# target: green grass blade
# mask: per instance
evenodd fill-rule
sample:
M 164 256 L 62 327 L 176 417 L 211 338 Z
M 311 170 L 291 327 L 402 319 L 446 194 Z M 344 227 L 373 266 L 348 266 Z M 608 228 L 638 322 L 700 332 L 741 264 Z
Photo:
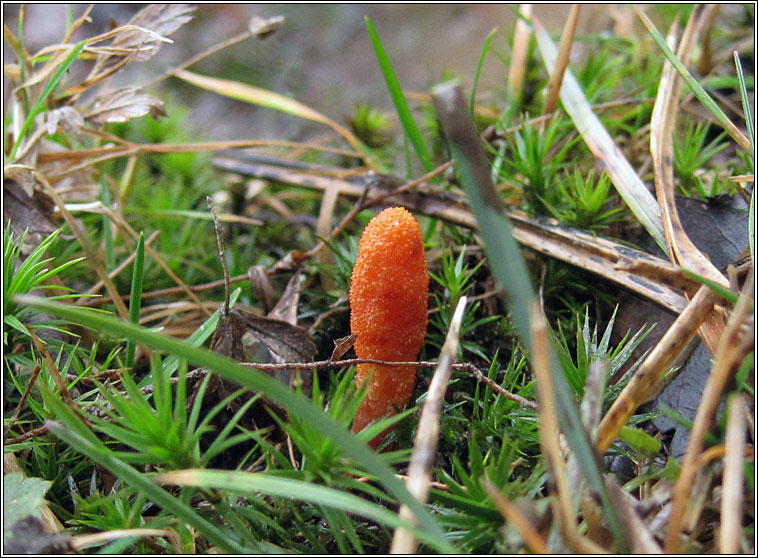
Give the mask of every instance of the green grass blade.
M 20 132 L 14 143 L 9 156 L 10 161 L 14 160 L 19 147 L 36 117 L 47 105 L 47 98 L 55 89 L 66 72 L 76 59 L 84 47 L 86 41 L 80 41 L 73 49 L 56 70 L 32 108 L 28 115 Z
M 413 117 L 399 82 L 386 52 L 376 31 L 369 18 L 365 18 L 369 35 L 380 67 L 406 136 L 413 146 L 428 173 L 433 170 L 433 165 L 420 132 Z
M 753 173 L 755 167 L 754 160 L 755 132 L 746 83 L 738 53 L 734 51 L 734 58 L 737 71 L 740 88 L 740 92 L 746 126 L 751 147 L 750 151 Z M 755 189 L 752 190 L 749 207 L 748 235 L 751 259 L 754 263 L 755 260 L 755 249 L 754 245 L 755 237 Z
M 310 503 L 359 515 L 396 528 L 408 528 L 426 544 L 437 550 L 444 550 L 446 546 L 428 534 L 415 529 L 397 515 L 371 502 L 347 492 L 290 478 L 284 478 L 263 473 L 250 473 L 239 471 L 231 471 L 195 469 L 169 472 L 159 475 L 156 479 L 158 483 L 208 488 L 212 488 L 240 493 L 254 492 L 276 497 L 293 498 Z
M 116 266 L 116 259 L 113 242 L 112 225 L 109 215 L 103 213 L 102 218 L 105 258 L 106 271 L 110 273 Z M 107 207 L 112 207 L 112 195 L 109 186 L 104 180 L 101 185 L 101 202 Z
M 17 296 L 16 301 L 20 305 L 49 313 L 91 329 L 110 333 L 180 357 L 236 383 L 260 392 L 286 408 L 288 412 L 311 424 L 341 448 L 343 452 L 373 474 L 399 502 L 407 505 L 415 515 L 419 529 L 438 539 L 438 547 L 452 553 L 457 551 L 447 540 L 446 536 L 431 513 L 408 492 L 403 482 L 396 478 L 394 471 L 386 464 L 383 458 L 358 441 L 346 428 L 340 425 L 320 408 L 303 396 L 291 390 L 280 382 L 257 370 L 243 366 L 219 354 L 200 348 L 192 347 L 181 341 L 152 331 L 148 329 L 85 309 L 57 303 L 31 296 Z
M 144 258 L 144 236 L 141 231 L 136 248 L 130 296 L 129 315 L 130 323 L 139 324 L 139 318 L 141 306 L 141 299 L 143 284 Z M 136 346 L 133 340 L 128 340 L 126 351 L 126 368 L 131 369 L 134 364 Z
M 472 88 L 472 91 L 469 106 L 470 117 L 474 120 L 475 103 L 476 93 L 485 58 L 490 48 L 492 40 L 499 28 L 495 27 L 487 36 L 478 64 Z
M 661 216 L 661 211 L 656 199 L 650 192 L 594 112 L 574 74 L 567 67 L 560 91 L 560 100 L 588 147 L 608 172 L 617 191 L 637 219 L 656 242 L 664 253 L 668 252 Z M 538 21 L 534 20 L 532 24 L 536 41 L 546 67 L 550 74 L 554 71 L 557 58 L 557 49 L 549 34 Z
M 690 73 L 677 56 L 668 46 L 665 39 L 656 28 L 654 24 L 641 9 L 636 8 L 638 15 L 656 43 L 668 60 L 682 77 L 690 89 L 716 120 L 740 146 L 752 153 L 751 143 L 745 136 L 731 121 L 701 85 Z
M 751 147 L 750 153 L 754 153 L 754 125 L 751 113 L 747 87 L 738 52 L 734 51 L 734 59 L 740 87 L 740 92 L 746 126 Z
M 721 297 L 728 302 L 735 305 L 738 299 L 738 294 L 733 292 L 732 291 L 705 277 L 685 268 L 680 268 L 683 274 L 701 284 L 706 286 L 717 295 Z
M 200 531 L 210 542 L 230 552 L 241 553 L 249 550 L 232 541 L 221 529 L 206 520 L 185 504 L 157 485 L 149 478 L 115 456 L 105 445 L 62 400 L 43 382 L 38 382 L 38 386 L 47 405 L 62 422 L 48 421 L 46 424 L 51 432 L 96 463 L 110 471 L 146 496 L 153 502 Z
M 529 354 L 533 354 L 530 334 L 530 308 L 536 299 L 520 249 L 512 234 L 510 222 L 503 214 L 503 206 L 494 187 L 485 154 L 473 124 L 468 117 L 464 100 L 459 88 L 451 84 L 441 84 L 432 91 L 433 100 L 442 129 L 447 140 L 457 175 L 466 192 L 472 211 L 476 218 L 489 265 L 499 285 L 507 294 L 508 304 L 519 339 Z M 621 523 L 606 493 L 597 455 L 582 425 L 575 401 L 554 351 L 550 350 L 550 366 L 555 392 L 555 403 L 559 420 L 569 444 L 577 458 L 588 485 L 600 496 L 604 516 L 620 551 L 627 546 L 620 527 Z
M 249 552 L 253 550 L 258 552 L 266 549 L 254 549 L 246 548 L 229 538 L 228 534 L 217 526 L 202 517 L 179 499 L 174 497 L 165 490 L 155 484 L 152 480 L 112 454 L 101 442 L 96 443 L 85 438 L 68 426 L 60 422 L 48 421 L 46 424 L 51 432 L 99 465 L 113 473 L 119 478 L 148 497 L 152 502 L 174 515 L 203 534 L 211 543 L 228 552 L 240 554 Z M 51 400 L 56 398 L 51 393 Z

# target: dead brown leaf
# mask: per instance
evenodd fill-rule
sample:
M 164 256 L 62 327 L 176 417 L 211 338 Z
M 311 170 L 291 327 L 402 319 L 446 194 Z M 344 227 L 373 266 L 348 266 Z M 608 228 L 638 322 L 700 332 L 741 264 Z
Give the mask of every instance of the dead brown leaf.
M 330 360 L 335 361 L 339 360 L 343 357 L 346 352 L 350 350 L 354 344 L 356 337 L 354 334 L 350 334 L 350 335 L 334 340 L 334 348 Z
M 264 312 L 268 313 L 274 307 L 274 288 L 264 266 L 260 265 L 250 266 L 247 274 L 250 281 L 255 289 L 257 295 L 263 306 Z
M 316 348 L 309 335 L 307 330 L 282 320 L 260 316 L 241 310 L 230 310 L 239 314 L 237 318 L 245 329 L 246 333 L 265 346 L 276 360 L 280 362 L 308 362 L 314 360 L 316 353 Z
M 271 311 L 267 313 L 267 317 L 284 321 L 293 325 L 297 325 L 297 307 L 299 300 L 299 295 L 302 288 L 304 278 L 298 269 L 290 279 L 282 295 L 276 305 Z
M 7 227 L 9 221 L 11 229 L 16 237 L 21 236 L 25 230 L 29 231 L 25 242 L 24 253 L 29 248 L 38 245 L 41 240 L 58 228 L 57 223 L 53 216 L 55 205 L 48 195 L 34 187 L 34 181 L 30 181 L 32 175 L 10 167 L 21 167 L 21 165 L 9 165 L 5 170 L 5 178 L 3 184 L 3 229 Z

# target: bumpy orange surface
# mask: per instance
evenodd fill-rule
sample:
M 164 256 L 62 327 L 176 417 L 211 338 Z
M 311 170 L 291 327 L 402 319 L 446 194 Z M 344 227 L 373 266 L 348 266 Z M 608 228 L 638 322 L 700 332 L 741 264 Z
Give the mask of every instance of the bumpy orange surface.
M 351 331 L 356 337 L 354 347 L 357 357 L 396 361 L 415 361 L 423 344 L 427 323 L 427 298 L 429 279 L 424 253 L 421 229 L 412 214 L 403 208 L 390 208 L 381 212 L 368 223 L 360 240 L 357 260 L 352 274 L 350 291 Z M 394 412 L 394 408 L 403 409 L 411 395 L 415 380 L 415 366 L 390 366 L 359 364 L 355 381 L 359 387 L 369 377 L 366 397 L 358 410 L 353 423 L 353 431 L 358 432 L 369 422 Z M 371 445 L 376 448 L 384 435 L 374 438 Z

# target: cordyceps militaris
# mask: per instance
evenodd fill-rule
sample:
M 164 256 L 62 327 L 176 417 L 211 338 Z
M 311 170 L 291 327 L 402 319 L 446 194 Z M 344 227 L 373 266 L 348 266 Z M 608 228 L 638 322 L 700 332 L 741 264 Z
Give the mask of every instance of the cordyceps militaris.
M 424 342 L 427 324 L 427 302 L 429 279 L 420 226 L 410 212 L 403 208 L 396 207 L 383 210 L 370 221 L 364 230 L 360 241 L 357 259 L 352 275 L 349 295 L 351 311 L 350 321 L 351 331 L 356 337 L 354 346 L 357 357 L 390 361 L 415 361 Z M 390 366 L 363 363 L 357 366 L 356 383 L 359 387 L 368 379 L 367 393 L 354 418 L 353 432 L 360 432 L 369 422 L 404 408 L 413 391 L 416 369 L 414 365 Z M 371 446 L 377 448 L 386 432 L 371 440 Z

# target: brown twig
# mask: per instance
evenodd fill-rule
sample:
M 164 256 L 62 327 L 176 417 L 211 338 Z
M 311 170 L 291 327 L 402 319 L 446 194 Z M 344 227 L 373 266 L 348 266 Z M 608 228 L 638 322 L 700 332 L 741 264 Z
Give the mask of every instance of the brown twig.
M 307 362 L 273 363 L 251 363 L 239 362 L 243 366 L 258 369 L 264 371 L 305 370 L 323 370 L 351 366 L 363 363 L 378 364 L 390 366 L 405 366 L 410 365 L 428 367 L 437 367 L 439 362 L 431 361 L 385 361 L 374 359 L 365 359 L 355 358 L 350 359 L 331 361 L 331 360 Z M 460 363 L 451 365 L 454 370 L 470 373 L 480 382 L 485 383 L 499 394 L 527 408 L 537 409 L 537 404 L 518 395 L 512 393 L 488 378 L 474 365 L 470 363 Z M 33 437 L 45 434 L 48 430 L 46 426 L 42 426 L 10 440 L 5 441 L 5 445 L 19 443 Z M 105 409 L 109 408 L 108 403 L 102 407 L 90 405 L 84 408 L 86 412 L 95 414 L 100 417 L 105 416 Z M 204 369 L 196 369 L 187 373 L 186 378 L 191 381 L 204 378 L 208 371 Z M 152 393 L 153 385 L 147 385 L 139 390 L 144 394 Z M 176 383 L 177 379 L 171 377 L 171 383 Z
M 76 236 L 86 255 L 96 273 L 104 284 L 110 295 L 118 313 L 122 320 L 127 321 L 129 313 L 114 284 L 106 272 L 100 258 L 98 256 L 82 231 L 76 221 L 68 210 L 65 204 L 43 174 L 35 170 L 31 172 L 41 185 L 43 185 L 47 193 L 52 199 L 69 227 Z

